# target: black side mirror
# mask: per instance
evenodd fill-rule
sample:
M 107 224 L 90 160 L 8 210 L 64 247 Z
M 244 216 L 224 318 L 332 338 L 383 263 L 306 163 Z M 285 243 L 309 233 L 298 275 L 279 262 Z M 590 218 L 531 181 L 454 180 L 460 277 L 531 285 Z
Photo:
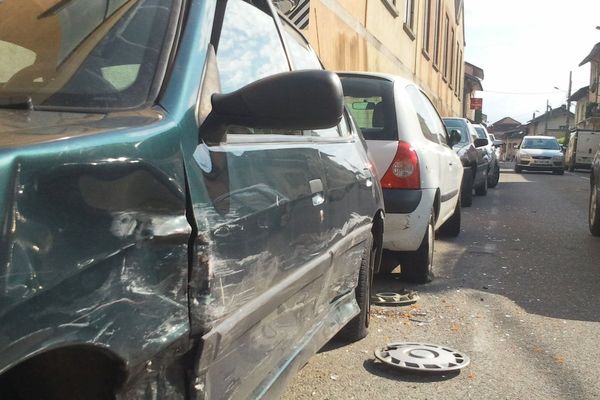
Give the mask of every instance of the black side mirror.
M 448 143 L 449 148 L 450 147 L 454 147 L 453 146 L 461 141 L 461 136 L 460 132 L 456 129 L 452 129 L 450 132 Z
M 223 94 L 213 94 L 211 99 L 212 110 L 200 128 L 202 138 L 209 143 L 217 143 L 221 141 L 228 125 L 236 125 L 252 128 L 302 130 L 319 129 L 333 127 L 341 121 L 343 109 L 343 92 L 339 77 L 334 73 L 321 70 L 305 70 L 276 74 L 251 83 L 231 93 Z
M 488 139 L 482 138 L 477 138 L 476 140 L 475 138 L 474 145 L 476 147 L 482 147 L 487 146 L 489 142 Z

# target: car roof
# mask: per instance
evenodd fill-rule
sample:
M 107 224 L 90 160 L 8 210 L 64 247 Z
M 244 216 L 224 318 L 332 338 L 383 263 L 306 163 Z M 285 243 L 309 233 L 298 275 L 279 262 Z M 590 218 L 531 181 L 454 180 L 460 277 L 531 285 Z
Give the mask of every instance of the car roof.
M 465 121 L 470 123 L 470 121 L 468 119 L 460 117 L 442 117 L 443 120 L 460 120 Z
M 527 135 L 529 136 L 524 136 L 523 139 L 529 139 L 527 138 L 538 139 L 557 139 L 553 136 L 549 136 L 535 135 Z

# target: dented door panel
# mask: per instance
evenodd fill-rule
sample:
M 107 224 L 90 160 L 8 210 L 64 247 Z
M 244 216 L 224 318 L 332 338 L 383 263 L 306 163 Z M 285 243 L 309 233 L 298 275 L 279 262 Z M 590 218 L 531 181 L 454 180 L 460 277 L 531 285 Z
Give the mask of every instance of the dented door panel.
M 323 290 L 324 275 L 329 273 L 333 255 L 328 251 L 329 241 L 324 240 L 324 204 L 314 203 L 310 181 L 322 179 L 322 167 L 318 151 L 312 143 L 273 144 L 237 143 L 208 147 L 201 144 L 195 152 L 194 163 L 190 168 L 190 186 L 200 185 L 206 188 L 210 200 L 192 198 L 200 242 L 197 248 L 198 270 L 192 273 L 191 311 L 193 330 L 204 332 L 202 353 L 198 368 L 206 393 L 217 398 L 242 397 L 257 386 L 268 372 L 276 370 L 291 356 L 295 349 L 319 323 L 317 302 Z

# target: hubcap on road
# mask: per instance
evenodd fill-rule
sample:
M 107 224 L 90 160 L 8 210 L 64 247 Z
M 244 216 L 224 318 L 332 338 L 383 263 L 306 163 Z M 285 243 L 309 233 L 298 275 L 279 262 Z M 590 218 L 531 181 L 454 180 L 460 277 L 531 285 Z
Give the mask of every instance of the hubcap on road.
M 375 357 L 386 364 L 402 369 L 416 371 L 439 372 L 455 371 L 466 367 L 470 362 L 469 357 L 463 353 L 447 347 L 433 344 L 423 343 L 391 343 L 380 349 L 375 350 Z

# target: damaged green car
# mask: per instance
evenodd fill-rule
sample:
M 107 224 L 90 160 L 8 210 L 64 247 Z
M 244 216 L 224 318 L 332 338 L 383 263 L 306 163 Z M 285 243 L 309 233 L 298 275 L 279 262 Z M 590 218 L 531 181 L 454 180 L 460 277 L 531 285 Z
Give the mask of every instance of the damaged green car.
M 0 399 L 87 399 L 170 398 L 201 399 L 277 397 L 292 374 L 334 335 L 356 341 L 368 333 L 370 279 L 379 266 L 383 220 L 381 191 L 359 132 L 342 105 L 342 91 L 338 76 L 325 71 L 302 35 L 268 1 L 164 0 L 5 0 L 0 3 Z

